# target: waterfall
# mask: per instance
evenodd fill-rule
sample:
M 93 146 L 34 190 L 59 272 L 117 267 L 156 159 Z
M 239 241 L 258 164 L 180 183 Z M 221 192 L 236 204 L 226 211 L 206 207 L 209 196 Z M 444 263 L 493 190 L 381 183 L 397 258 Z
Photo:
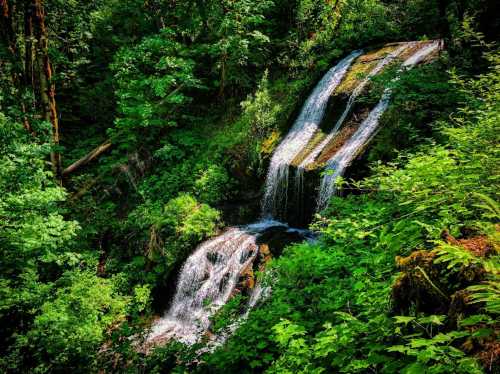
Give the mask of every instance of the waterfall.
M 326 207 L 331 197 L 335 191 L 337 178 L 343 175 L 344 171 L 359 153 L 372 136 L 378 126 L 380 118 L 387 108 L 390 100 L 390 94 L 386 92 L 381 100 L 362 123 L 359 128 L 355 133 L 342 147 L 333 157 L 328 160 L 324 175 L 321 181 L 320 190 L 318 201 L 318 211 Z
M 291 129 L 273 153 L 265 184 L 265 192 L 262 207 L 262 213 L 263 217 L 268 218 L 279 216 L 280 211 L 286 211 L 289 174 L 289 167 L 294 158 L 299 154 L 317 131 L 324 115 L 329 98 L 332 93 L 342 80 L 351 64 L 363 52 L 358 50 L 353 52 L 328 71 L 316 86 L 313 91 L 304 104 L 298 117 L 294 123 Z
M 324 209 L 327 205 L 331 197 L 336 192 L 336 180 L 343 175 L 346 169 L 364 148 L 371 139 L 377 130 L 380 118 L 387 108 L 390 101 L 391 89 L 386 89 L 380 101 L 361 124 L 358 129 L 341 148 L 338 152 L 329 159 L 325 168 L 325 172 L 321 182 L 318 200 L 318 210 Z M 433 41 L 416 51 L 413 55 L 403 62 L 402 66 L 398 72 L 411 68 L 420 62 L 427 56 L 439 48 L 441 41 Z
M 210 324 L 209 317 L 223 305 L 227 302 L 235 288 L 242 270 L 251 264 L 258 251 L 255 236 L 250 234 L 245 230 L 237 228 L 231 228 L 224 234 L 202 243 L 188 259 L 181 270 L 175 296 L 168 312 L 154 327 L 148 339 L 153 340 L 159 337 L 174 337 L 187 344 L 194 344 L 202 332 L 208 329 Z
M 294 183 L 296 190 L 297 201 L 299 201 L 299 207 L 302 200 L 304 182 L 304 173 L 307 166 L 313 163 L 323 150 L 335 137 L 351 110 L 357 98 L 362 92 L 372 77 L 380 73 L 382 69 L 396 58 L 405 50 L 416 44 L 414 43 L 404 43 L 380 61 L 369 73 L 366 78 L 362 80 L 358 86 L 353 91 L 350 96 L 343 112 L 330 132 L 323 141 L 318 144 L 304 159 L 298 166 L 296 170 L 295 179 Z
M 186 344 L 195 344 L 210 326 L 210 317 L 222 307 L 235 293 L 242 274 L 245 270 L 250 269 L 259 253 L 259 247 L 257 240 L 260 234 L 271 228 L 280 228 L 289 232 L 300 232 L 305 238 L 309 235 L 305 230 L 291 229 L 286 224 L 276 221 L 268 220 L 245 226 L 229 228 L 226 232 L 201 244 L 187 260 L 181 270 L 174 298 L 170 307 L 166 314 L 153 325 L 151 333 L 147 337 L 147 343 L 166 341 L 173 338 Z M 255 285 L 248 300 L 246 310 L 251 309 L 257 302 L 265 289 L 260 285 Z
M 314 162 L 322 151 L 335 136 L 350 112 L 357 98 L 362 92 L 372 77 L 380 73 L 383 68 L 391 62 L 405 50 L 413 45 L 413 43 L 405 43 L 389 54 L 378 63 L 369 73 L 366 78 L 362 80 L 358 86 L 354 89 L 349 98 L 345 109 L 333 128 L 323 141 L 311 151 L 307 157 L 303 160 L 299 166 L 299 168 L 303 169 L 308 165 Z
M 246 272 L 252 270 L 260 253 L 259 238 L 269 230 L 279 229 L 288 233 L 298 233 L 302 239 L 312 238 L 310 231 L 291 228 L 284 223 L 265 218 L 258 222 L 245 226 L 228 228 L 223 234 L 204 242 L 189 256 L 180 272 L 175 294 L 170 307 L 163 317 L 154 323 L 150 333 L 146 339 L 146 347 L 174 338 L 187 344 L 194 344 L 209 330 L 212 316 L 236 294 L 242 277 Z M 264 217 L 273 217 L 286 208 L 286 199 L 289 165 L 310 141 L 317 130 L 324 114 L 329 97 L 342 80 L 353 61 L 360 55 L 362 51 L 355 51 L 341 61 L 325 74 L 305 103 L 291 130 L 277 148 L 273 155 L 265 186 L 265 193 L 262 204 Z M 386 89 L 382 98 L 354 134 L 327 163 L 327 173 L 322 179 L 320 188 L 319 207 L 325 207 L 335 190 L 335 179 L 343 174 L 345 169 L 359 153 L 375 133 L 380 118 L 389 105 L 390 90 Z M 222 344 L 226 338 L 246 317 L 253 306 L 265 295 L 269 294 L 269 288 L 257 282 L 253 287 L 247 287 L 248 299 L 239 318 L 222 333 L 209 339 L 210 343 L 205 349 Z M 343 114 L 328 137 L 333 138 L 349 113 L 357 96 L 361 93 L 370 78 L 381 70 L 404 50 L 414 44 L 406 43 L 384 58 L 376 66 L 352 93 Z M 410 68 L 418 63 L 439 46 L 439 42 L 433 42 L 421 48 L 403 63 L 401 70 Z M 300 173 L 309 162 L 313 162 L 327 143 L 314 150 L 301 164 Z M 302 179 L 296 188 L 302 188 Z

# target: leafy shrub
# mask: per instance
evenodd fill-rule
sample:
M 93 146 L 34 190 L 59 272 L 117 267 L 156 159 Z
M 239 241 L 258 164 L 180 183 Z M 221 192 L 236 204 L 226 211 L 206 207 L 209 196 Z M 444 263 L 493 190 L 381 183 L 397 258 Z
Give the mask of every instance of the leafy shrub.
M 32 353 L 32 359 L 41 363 L 35 370 L 39 372 L 52 372 L 76 364 L 81 368 L 95 368 L 94 364 L 95 357 L 100 345 L 110 329 L 116 328 L 119 323 L 123 322 L 127 313 L 127 308 L 130 298 L 120 295 L 114 288 L 113 280 L 100 278 L 88 271 L 76 271 L 65 273 L 58 282 L 59 286 L 54 299 L 46 302 L 41 306 L 41 314 L 35 318 L 32 329 L 23 336 L 18 336 L 16 345 L 18 349 L 26 345 Z
M 194 183 L 194 190 L 197 197 L 203 202 L 209 204 L 213 204 L 218 202 L 226 196 L 226 191 L 229 190 L 228 185 L 230 182 L 230 178 L 225 168 L 215 165 L 210 165 L 208 168 L 202 171 Z

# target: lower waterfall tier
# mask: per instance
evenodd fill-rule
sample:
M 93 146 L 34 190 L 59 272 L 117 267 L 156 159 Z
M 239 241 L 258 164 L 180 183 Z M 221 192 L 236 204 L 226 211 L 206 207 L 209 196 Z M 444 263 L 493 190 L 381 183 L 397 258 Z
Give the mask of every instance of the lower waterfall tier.
M 306 230 L 292 228 L 281 222 L 269 220 L 259 222 L 245 226 L 228 228 L 224 233 L 201 244 L 187 260 L 180 272 L 175 295 L 169 309 L 164 316 L 154 323 L 146 341 L 146 347 L 157 345 L 174 338 L 187 344 L 194 344 L 204 336 L 210 336 L 211 317 L 231 299 L 237 295 L 242 295 L 245 300 L 242 315 L 250 308 L 257 303 L 267 287 L 260 284 L 255 275 L 256 271 L 263 271 L 266 264 L 273 256 L 279 255 L 285 246 L 291 243 L 313 238 L 313 234 Z

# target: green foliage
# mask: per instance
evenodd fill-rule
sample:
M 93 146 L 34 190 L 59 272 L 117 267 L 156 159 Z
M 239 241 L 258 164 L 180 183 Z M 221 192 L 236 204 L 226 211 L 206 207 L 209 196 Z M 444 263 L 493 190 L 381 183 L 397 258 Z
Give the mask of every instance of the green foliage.
M 50 126 L 41 120 L 42 104 L 34 99 L 40 92 L 36 66 L 29 72 L 28 2 L 9 0 L 0 20 L 0 342 L 1 372 L 260 372 L 479 372 L 476 363 L 460 349 L 465 338 L 480 345 L 498 336 L 498 259 L 497 246 L 484 257 L 439 240 L 445 229 L 458 239 L 474 232 L 498 243 L 498 188 L 499 56 L 490 42 L 498 27 L 494 1 L 268 0 L 152 0 L 44 1 L 49 48 L 62 136 L 60 149 L 67 166 L 109 137 L 114 148 L 63 179 L 64 189 L 48 170 Z M 353 49 L 396 40 L 424 39 L 445 36 L 448 49 L 437 62 L 414 69 L 393 84 L 393 104 L 383 118 L 383 125 L 366 160 L 387 162 L 374 165 L 370 177 L 358 183 L 342 182 L 362 194 L 334 199 L 328 209 L 316 216 L 312 228 L 322 235 L 317 242 L 293 245 L 272 263 L 264 280 L 272 286 L 272 294 L 216 353 L 199 355 L 198 348 L 171 343 L 146 357 L 135 349 L 134 342 L 151 316 L 151 299 L 161 304 L 179 266 L 200 241 L 217 233 L 222 214 L 213 208 L 231 206 L 249 196 L 258 196 L 268 159 L 312 85 L 331 64 Z M 459 287 L 453 277 L 470 268 L 481 270 L 481 283 L 467 283 L 470 309 L 479 314 L 457 316 L 458 328 L 441 316 L 413 314 L 391 318 L 390 291 L 396 272 L 395 255 L 407 255 L 416 248 L 435 248 L 435 262 L 451 291 Z M 214 331 L 222 330 L 238 316 L 243 298 L 236 296 L 213 318 Z M 375 81 L 364 103 L 371 106 L 391 79 L 391 69 Z M 31 124 L 34 133 L 25 130 L 22 124 Z M 482 73 L 473 80 L 461 76 Z M 428 281 L 434 281 L 420 268 Z
M 375 0 L 344 0 L 329 2 L 317 2 L 308 0 L 298 1 L 295 19 L 295 25 L 288 40 L 288 50 L 280 60 L 292 69 L 295 73 L 315 67 L 327 68 L 331 59 L 337 58 L 350 46 L 354 44 L 361 46 L 385 40 L 391 39 L 397 28 L 392 19 L 388 18 L 389 10 L 382 2 Z
M 438 121 L 447 119 L 452 111 L 461 103 L 464 98 L 458 87 L 450 83 L 450 75 L 446 72 L 447 66 L 447 57 L 444 53 L 439 60 L 433 63 L 417 67 L 405 73 L 396 81 L 391 81 L 395 74 L 394 69 L 389 69 L 378 76 L 374 77 L 371 92 L 365 100 L 372 102 L 378 101 L 384 89 L 390 84 L 393 88 L 391 107 L 383 116 L 381 122 L 381 130 L 376 136 L 370 149 L 365 157 L 366 161 L 389 161 L 397 157 L 399 151 L 412 149 L 421 144 L 436 139 L 440 141 L 442 137 L 439 131 Z
M 214 235 L 220 223 L 220 213 L 207 205 L 200 203 L 192 196 L 188 194 L 180 194 L 175 198 L 171 199 L 166 205 L 161 205 L 150 202 L 140 205 L 128 215 L 127 226 L 120 228 L 129 235 L 129 241 L 125 244 L 129 251 L 114 254 L 117 258 L 121 258 L 124 264 L 109 264 L 117 267 L 113 271 L 127 273 L 129 288 L 134 284 L 147 282 L 151 287 L 159 286 L 172 275 L 171 273 L 179 264 L 185 260 L 191 250 L 202 240 Z M 147 300 L 143 295 L 141 303 L 143 309 Z
M 408 253 L 417 248 L 432 248 L 445 228 L 458 238 L 467 227 L 489 235 L 496 231 L 490 226 L 497 221 L 496 209 L 497 177 L 498 153 L 494 150 L 499 136 L 492 130 L 497 122 L 498 108 L 496 64 L 492 71 L 463 85 L 462 94 L 469 104 L 450 122 L 439 121 L 440 137 L 445 144 L 428 143 L 388 164 L 377 163 L 372 170 L 373 175 L 353 186 L 369 193 L 332 199 L 330 207 L 319 215 L 312 227 L 321 233 L 318 243 L 296 245 L 289 248 L 274 262 L 269 274 L 273 295 L 258 311 L 251 312 L 248 320 L 223 347 L 206 359 L 210 368 L 237 370 L 242 367 L 281 373 L 304 372 L 465 372 L 483 372 L 477 362 L 459 348 L 466 338 L 475 339 L 469 330 L 454 330 L 442 316 L 430 315 L 399 316 L 391 320 L 389 296 L 395 272 L 394 256 Z M 493 275 L 498 256 L 495 252 L 488 258 L 481 258 L 457 246 L 439 242 L 436 264 L 445 263 L 444 272 L 451 283 L 456 272 L 480 266 Z M 486 283 L 472 286 L 472 299 L 494 316 L 497 312 L 498 286 L 490 280 Z M 491 328 L 477 334 L 492 338 L 496 335 Z M 469 322 L 480 326 L 484 319 Z M 271 337 L 265 332 L 270 329 L 275 333 Z M 279 346 L 271 348 L 275 341 Z
M 222 167 L 215 165 L 210 165 L 207 169 L 202 171 L 194 183 L 194 189 L 195 193 L 200 200 L 206 203 L 211 204 L 217 203 L 219 201 L 225 196 L 228 189 L 228 185 L 230 182 L 230 178 L 226 170 Z
M 468 287 L 468 291 L 472 291 L 471 299 L 472 297 L 472 303 L 484 303 L 484 309 L 488 312 L 496 315 L 500 314 L 500 282 L 497 275 L 496 280 L 487 281 L 482 284 Z
M 0 315 L 3 344 L 7 343 L 11 346 L 6 356 L 0 363 L 4 370 L 17 368 L 27 370 L 32 366 L 38 372 L 47 372 L 73 365 L 90 366 L 108 328 L 125 317 L 128 298 L 118 295 L 111 280 L 96 277 L 91 270 L 71 270 L 76 266 L 83 268 L 96 265 L 93 256 L 74 246 L 73 241 L 79 229 L 77 222 L 65 220 L 60 203 L 65 200 L 65 191 L 54 183 L 51 173 L 47 171 L 44 159 L 51 147 L 39 139 L 32 139 L 23 127 L 0 115 L 0 135 L 2 139 L 0 187 L 3 191 L 0 203 L 1 230 L 0 241 L 2 259 L 0 282 L 2 286 L 0 308 Z
M 407 317 L 401 316 L 395 317 L 396 328 L 395 332 L 403 337 L 404 344 L 395 345 L 387 348 L 388 352 L 395 352 L 403 354 L 409 362 L 401 371 L 405 373 L 483 373 L 480 367 L 475 360 L 469 357 L 462 351 L 454 347 L 452 344 L 459 340 L 469 337 L 470 333 L 463 331 L 454 331 L 446 333 L 438 332 L 444 324 L 445 316 L 430 315 L 425 317 Z M 412 333 L 405 335 L 402 330 L 408 330 L 408 324 L 412 325 Z
M 219 333 L 226 328 L 240 316 L 242 307 L 248 298 L 240 294 L 238 294 L 233 297 L 220 309 L 219 309 L 215 315 L 211 317 L 211 331 L 215 333 Z
M 218 2 L 211 2 L 211 9 L 212 17 L 218 18 L 216 25 L 213 30 L 216 42 L 208 48 L 208 53 L 215 61 L 215 66 L 219 74 L 218 85 L 222 93 L 226 86 L 248 87 L 251 81 L 244 68 L 250 67 L 254 68 L 264 65 L 267 54 L 267 47 L 270 41 L 269 37 L 261 31 L 261 25 L 265 23 L 265 14 L 274 3 L 270 0 L 248 0 L 232 1 L 225 0 Z
M 205 237 L 214 233 L 217 222 L 220 218 L 219 213 L 215 210 L 204 204 L 198 204 L 194 198 L 188 195 L 182 195 L 172 200 L 165 206 L 163 215 L 158 223 L 160 226 L 175 230 L 175 234 L 183 240 L 188 242 L 198 241 Z
M 447 269 L 451 269 L 457 267 L 464 266 L 468 266 L 472 264 L 476 264 L 481 263 L 480 259 L 469 251 L 457 246 L 451 245 L 446 243 L 442 243 L 434 250 L 438 256 L 434 263 L 447 263 Z
M 276 124 L 277 116 L 281 109 L 280 104 L 273 101 L 269 91 L 268 72 L 267 70 L 262 78 L 256 91 L 253 97 L 249 97 L 244 101 L 241 104 L 243 111 L 243 120 L 250 123 L 250 133 L 258 139 L 263 139 Z
M 50 293 L 52 282 L 61 270 L 72 267 L 84 259 L 71 246 L 71 240 L 75 238 L 79 227 L 77 222 L 64 219 L 60 203 L 65 199 L 65 191 L 54 183 L 51 173 L 46 170 L 45 158 L 50 150 L 50 145 L 41 138 L 36 143 L 20 124 L 15 122 L 0 113 L 0 190 L 0 254 L 2 258 L 0 282 L 2 286 L 0 306 L 1 335 L 3 344 L 13 340 L 16 333 L 21 333 L 31 325 L 33 318 L 40 310 L 40 306 Z
M 29 136 L 20 124 L 12 122 L 0 113 L 0 139 L 2 143 L 0 165 L 0 186 L 2 193 L 0 202 L 1 232 L 0 237 L 5 267 L 11 265 L 11 270 L 14 274 L 17 270 L 15 264 L 24 267 L 31 258 L 39 257 L 47 262 L 54 262 L 66 243 L 75 236 L 78 226 L 77 222 L 64 220 L 58 204 L 65 199 L 65 192 L 53 182 L 51 174 L 46 171 L 44 159 L 50 150 L 50 145 L 46 143 L 38 144 L 30 140 Z
M 41 307 L 41 314 L 35 318 L 33 328 L 23 336 L 18 336 L 16 345 L 20 348 L 25 344 L 37 348 L 33 350 L 33 358 L 43 364 L 35 369 L 39 372 L 49 372 L 61 369 L 80 361 L 82 366 L 90 368 L 94 366 L 93 360 L 103 340 L 109 329 L 114 328 L 125 319 L 129 298 L 120 295 L 114 288 L 113 280 L 100 278 L 89 272 L 81 272 L 77 271 L 65 273 L 58 282 L 58 288 L 54 300 L 45 302 Z M 45 366 L 45 359 L 49 365 Z
M 123 130 L 129 132 L 137 128 L 152 127 L 158 128 L 175 126 L 180 117 L 180 107 L 191 100 L 184 92 L 200 87 L 199 80 L 194 77 L 194 62 L 189 57 L 188 50 L 181 44 L 175 41 L 175 31 L 164 29 L 157 35 L 146 38 L 139 44 L 131 48 L 124 48 L 117 53 L 112 69 L 114 70 L 117 89 L 116 93 L 120 117 L 116 121 L 117 131 Z M 129 146 L 133 145 L 140 139 L 126 139 L 126 143 L 133 141 Z M 148 133 L 153 136 L 158 133 L 153 131 Z M 140 142 L 145 141 L 141 137 Z

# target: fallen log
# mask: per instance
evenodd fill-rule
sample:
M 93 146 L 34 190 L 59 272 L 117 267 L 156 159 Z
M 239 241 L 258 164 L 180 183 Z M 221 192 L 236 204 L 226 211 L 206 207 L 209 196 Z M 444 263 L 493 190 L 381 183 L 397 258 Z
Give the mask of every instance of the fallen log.
M 112 145 L 111 141 L 108 140 L 103 143 L 94 149 L 84 157 L 78 160 L 66 168 L 62 171 L 62 175 L 65 176 L 71 173 L 90 162 L 109 149 Z

